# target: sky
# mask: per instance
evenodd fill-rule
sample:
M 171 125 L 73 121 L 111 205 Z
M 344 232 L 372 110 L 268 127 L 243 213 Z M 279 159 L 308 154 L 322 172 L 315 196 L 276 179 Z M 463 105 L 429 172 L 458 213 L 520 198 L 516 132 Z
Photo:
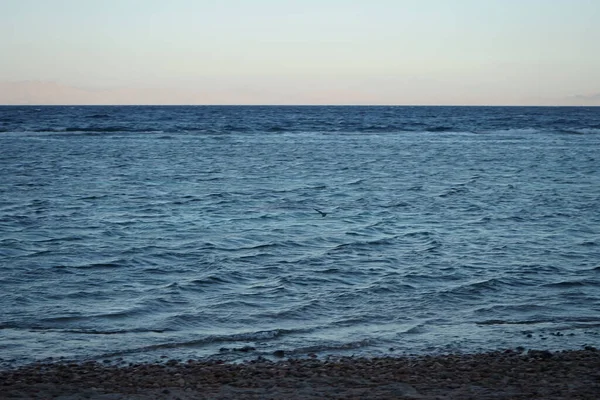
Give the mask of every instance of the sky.
M 352 104 L 529 105 L 600 104 L 600 0 L 159 0 L 0 0 L 0 103 L 81 104 Z

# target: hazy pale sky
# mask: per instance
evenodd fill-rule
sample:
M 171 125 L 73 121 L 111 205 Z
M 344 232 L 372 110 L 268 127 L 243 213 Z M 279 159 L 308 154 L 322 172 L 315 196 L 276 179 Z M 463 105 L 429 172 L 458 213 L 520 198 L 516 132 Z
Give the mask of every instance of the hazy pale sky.
M 66 95 L 75 87 L 81 95 L 75 102 L 85 102 L 85 94 L 104 93 L 106 101 L 118 102 L 125 91 L 133 102 L 153 92 L 155 102 L 174 102 L 192 103 L 329 104 L 563 104 L 574 98 L 600 100 L 600 0 L 210 0 L 0 0 L 0 82 L 40 81 L 57 85 L 45 89 L 48 97 Z

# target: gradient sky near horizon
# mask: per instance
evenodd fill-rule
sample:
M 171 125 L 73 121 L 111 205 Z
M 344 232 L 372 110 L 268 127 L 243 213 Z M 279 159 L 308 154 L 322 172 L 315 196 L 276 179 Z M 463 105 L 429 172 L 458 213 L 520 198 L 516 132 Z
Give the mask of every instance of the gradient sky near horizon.
M 599 96 L 600 85 L 600 0 L 247 0 L 0 0 L 0 81 L 9 82 L 36 80 L 87 89 L 157 89 L 179 93 L 192 93 L 205 103 L 342 104 L 560 104 L 561 100 L 574 96 Z

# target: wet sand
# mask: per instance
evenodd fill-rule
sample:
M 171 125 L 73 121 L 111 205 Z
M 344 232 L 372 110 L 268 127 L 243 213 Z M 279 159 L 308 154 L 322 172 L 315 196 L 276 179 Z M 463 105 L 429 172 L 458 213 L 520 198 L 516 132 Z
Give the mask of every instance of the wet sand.
M 196 399 L 496 399 L 600 399 L 600 351 L 588 346 L 585 350 L 556 352 L 530 350 L 525 352 L 510 350 L 480 354 L 408 357 L 316 359 L 288 359 L 275 362 L 263 359 L 241 364 L 229 364 L 220 362 L 182 361 L 171 360 L 160 364 L 130 364 L 121 366 L 92 362 L 78 364 L 74 363 L 35 364 L 17 369 L 0 372 L 0 399 L 51 399 L 72 400 L 81 399 L 104 400 L 133 399 L 183 400 Z

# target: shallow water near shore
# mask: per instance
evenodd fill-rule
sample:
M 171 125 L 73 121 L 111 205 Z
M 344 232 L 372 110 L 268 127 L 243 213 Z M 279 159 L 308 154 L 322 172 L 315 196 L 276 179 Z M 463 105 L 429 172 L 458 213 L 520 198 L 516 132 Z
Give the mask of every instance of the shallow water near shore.
M 519 346 L 557 350 L 600 344 L 600 108 L 449 107 L 0 107 L 0 365 L 13 366 L 48 358 L 149 361 L 170 358 L 217 358 L 233 361 L 272 356 L 277 349 L 290 356 L 327 355 L 379 355 L 485 351 Z

